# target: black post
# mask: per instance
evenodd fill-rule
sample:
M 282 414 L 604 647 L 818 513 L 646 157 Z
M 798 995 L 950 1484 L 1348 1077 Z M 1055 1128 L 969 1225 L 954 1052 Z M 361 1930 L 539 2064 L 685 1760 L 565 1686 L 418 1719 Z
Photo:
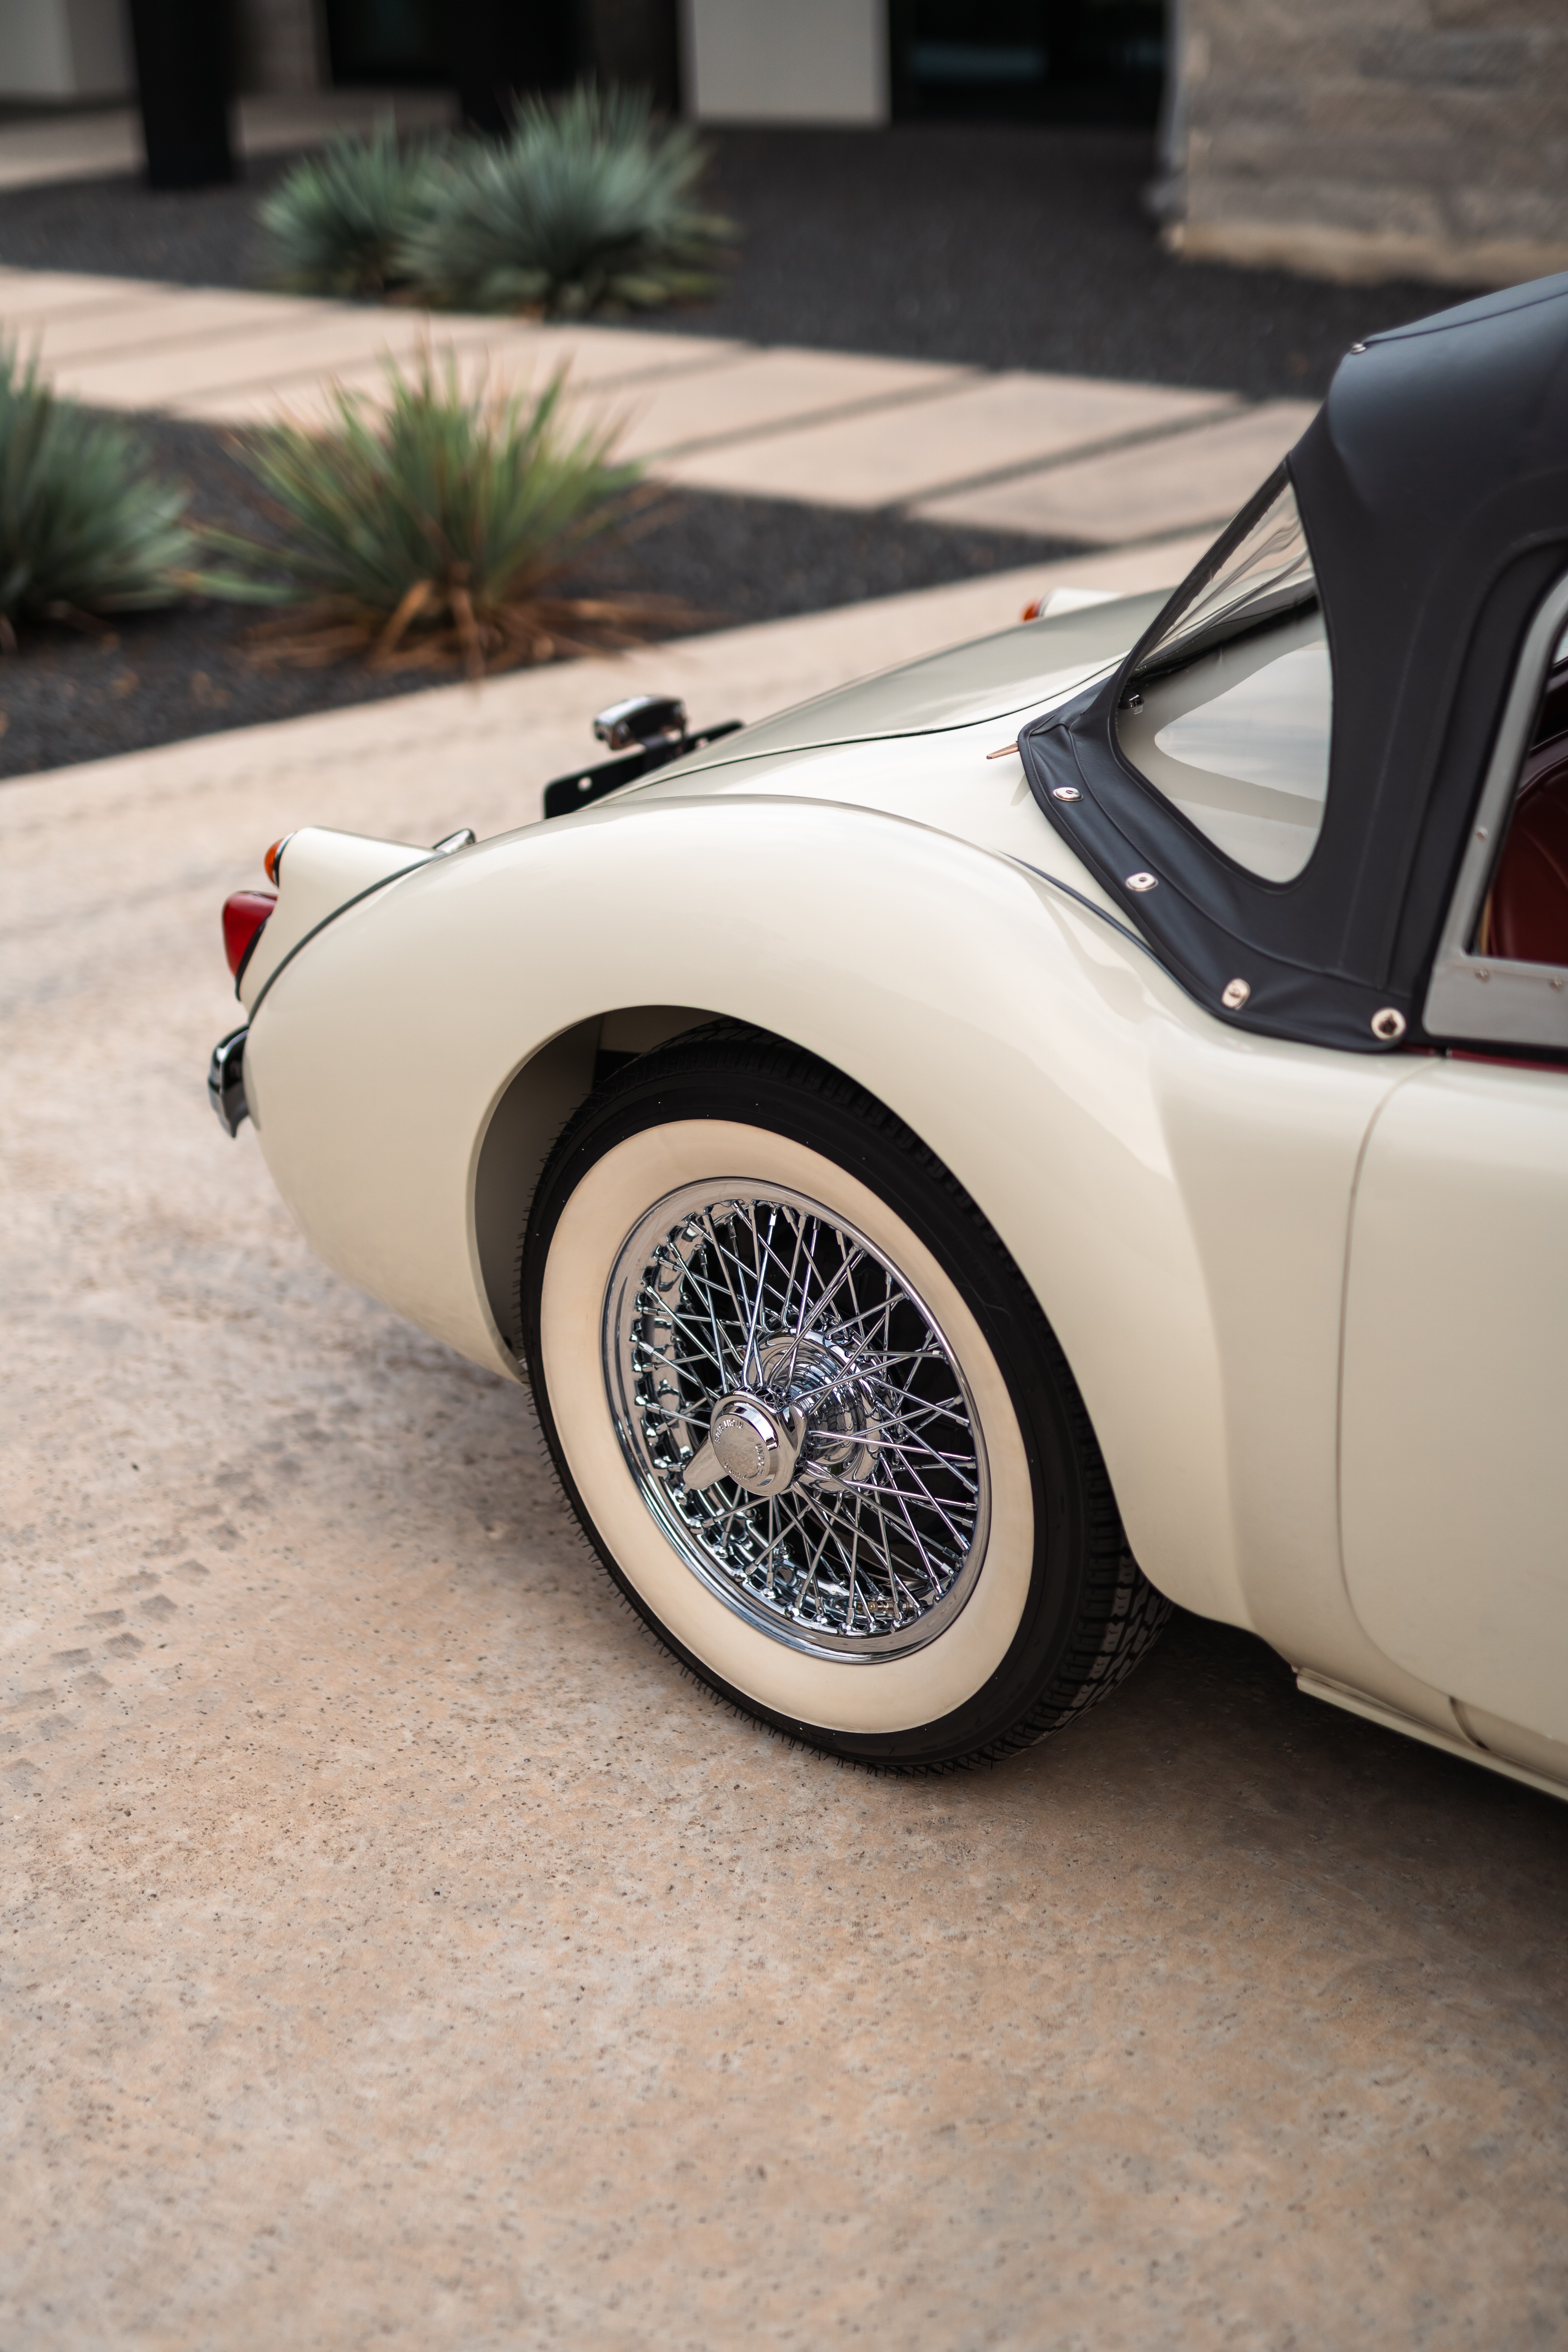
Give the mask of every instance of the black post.
M 231 73 L 229 11 L 223 0 L 129 0 L 147 165 L 147 185 L 153 190 L 189 189 L 234 180 L 235 173 L 228 123 Z
M 597 82 L 647 89 L 657 110 L 664 114 L 679 114 L 680 103 L 678 0 L 587 0 L 582 9 L 589 62 Z

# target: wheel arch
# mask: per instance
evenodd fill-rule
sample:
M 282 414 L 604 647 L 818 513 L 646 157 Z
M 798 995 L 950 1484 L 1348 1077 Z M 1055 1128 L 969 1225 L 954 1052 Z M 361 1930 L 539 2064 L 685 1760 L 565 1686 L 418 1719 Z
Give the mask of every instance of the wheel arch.
M 516 1277 L 519 1230 L 552 1145 L 570 1116 L 586 1097 L 607 1064 L 643 1053 L 721 1016 L 705 1007 L 637 1004 L 611 1007 L 578 1021 L 541 1045 L 515 1068 L 499 1090 L 476 1145 L 470 1190 L 471 1240 L 479 1286 L 499 1335 L 510 1354 L 518 1349 Z

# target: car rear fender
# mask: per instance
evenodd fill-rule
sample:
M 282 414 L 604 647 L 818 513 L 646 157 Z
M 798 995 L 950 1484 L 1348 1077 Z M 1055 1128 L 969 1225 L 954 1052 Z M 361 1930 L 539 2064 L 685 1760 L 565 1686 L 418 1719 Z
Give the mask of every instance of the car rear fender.
M 279 904 L 261 928 L 239 971 L 236 993 L 252 1015 L 276 978 L 301 948 L 346 908 L 429 861 L 436 853 L 429 848 L 319 827 L 304 827 L 287 836 L 273 856 Z
M 831 1063 L 893 1108 L 953 1172 L 1001 1234 L 1042 1302 L 1085 1393 L 1134 1544 L 1156 1580 L 1196 1609 L 1246 1621 L 1235 1571 L 1222 1381 L 1205 1275 L 1164 1138 L 1152 1066 L 1164 1027 L 1191 1023 L 1194 1010 L 1134 942 L 1017 864 L 927 826 L 852 807 L 759 797 L 612 804 L 484 845 L 353 908 L 279 979 L 252 1029 L 246 1064 L 259 1140 L 279 1188 L 316 1250 L 342 1274 L 475 1360 L 517 1376 L 509 1305 L 517 1237 L 543 1153 L 592 1079 L 607 1018 L 657 1014 L 665 1034 L 720 1014 L 784 1035 Z

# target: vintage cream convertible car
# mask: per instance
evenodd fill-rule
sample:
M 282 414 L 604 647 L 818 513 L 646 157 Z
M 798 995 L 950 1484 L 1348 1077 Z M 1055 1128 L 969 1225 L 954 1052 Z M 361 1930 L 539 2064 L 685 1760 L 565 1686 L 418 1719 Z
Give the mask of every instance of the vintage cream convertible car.
M 1118 1683 L 1175 1603 L 1260 1633 L 1313 1695 L 1563 1794 L 1568 1788 L 1568 1545 L 1559 1489 L 1568 1388 L 1568 277 L 1513 289 L 1355 347 L 1308 434 L 1178 592 L 1050 615 L 744 728 L 689 736 L 679 707 L 643 701 L 605 715 L 620 759 L 550 788 L 544 821 L 478 845 L 464 834 L 428 849 L 305 828 L 268 856 L 278 898 L 241 892 L 225 912 L 247 1026 L 218 1047 L 210 1085 L 231 1132 L 248 1108 L 271 1172 L 309 1240 L 332 1266 L 475 1361 L 529 1383 L 570 1501 L 613 1578 L 679 1660 L 762 1721 L 843 1758 L 921 1769 L 1000 1756 L 1061 1726 Z

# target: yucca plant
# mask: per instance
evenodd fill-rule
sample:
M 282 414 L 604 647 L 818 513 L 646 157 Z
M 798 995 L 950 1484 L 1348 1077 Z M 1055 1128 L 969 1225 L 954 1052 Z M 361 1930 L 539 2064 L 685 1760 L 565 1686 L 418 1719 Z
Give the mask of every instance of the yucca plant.
M 257 210 L 268 245 L 267 274 L 272 283 L 293 291 L 345 297 L 382 295 L 397 289 L 404 280 L 398 256 L 409 235 L 426 218 L 447 163 L 447 145 L 439 140 L 410 147 L 400 143 L 394 121 L 384 119 L 370 137 L 343 134 L 332 140 L 321 153 L 300 160 Z
M 183 520 L 188 496 L 156 477 L 131 431 L 58 397 L 38 371 L 36 354 L 24 362 L 14 346 L 0 343 L 0 646 L 14 651 L 17 621 L 44 618 L 79 622 L 92 615 L 172 604 L 193 586 L 194 538 Z
M 560 416 L 563 376 L 534 394 L 463 391 L 451 353 L 438 372 L 427 352 L 411 374 L 390 363 L 387 405 L 380 410 L 362 394 L 334 388 L 325 430 L 279 424 L 240 454 L 277 509 L 282 537 L 275 546 L 212 530 L 205 541 L 238 569 L 206 578 L 216 593 L 293 609 L 256 635 L 261 657 L 316 665 L 362 651 L 378 667 L 435 661 L 460 663 L 471 676 L 595 646 L 634 642 L 653 600 L 588 598 L 560 593 L 562 577 L 588 543 L 625 514 L 640 478 L 638 467 L 613 460 L 614 427 L 566 434 Z
M 646 92 L 583 87 L 559 100 L 523 101 L 505 141 L 464 142 L 445 179 L 431 190 L 429 213 L 405 236 L 400 267 L 425 299 L 439 304 L 496 311 L 535 310 L 578 317 L 604 307 L 648 308 L 710 294 L 718 283 L 713 265 L 735 233 L 729 223 L 700 208 L 695 197 L 707 158 L 689 128 L 656 124 Z

